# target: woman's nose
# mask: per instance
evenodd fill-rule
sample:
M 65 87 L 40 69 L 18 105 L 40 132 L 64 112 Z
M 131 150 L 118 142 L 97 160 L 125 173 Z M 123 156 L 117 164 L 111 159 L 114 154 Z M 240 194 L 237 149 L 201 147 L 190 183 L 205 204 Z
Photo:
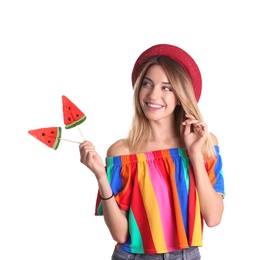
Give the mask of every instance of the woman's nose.
M 160 96 L 160 89 L 158 87 L 154 86 L 155 87 L 151 88 L 151 90 L 149 94 L 149 97 L 152 99 L 158 99 Z

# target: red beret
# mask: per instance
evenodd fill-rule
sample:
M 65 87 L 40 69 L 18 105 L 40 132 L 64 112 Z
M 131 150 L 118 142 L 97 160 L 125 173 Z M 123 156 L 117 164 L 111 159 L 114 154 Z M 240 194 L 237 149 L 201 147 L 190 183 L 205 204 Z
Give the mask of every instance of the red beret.
M 134 65 L 132 73 L 132 85 L 134 86 L 136 79 L 145 63 L 151 58 L 157 56 L 167 56 L 175 60 L 186 70 L 190 77 L 192 82 L 196 99 L 198 102 L 200 97 L 202 88 L 202 80 L 200 71 L 196 63 L 190 55 L 179 47 L 167 44 L 159 44 L 153 46 L 146 50 L 139 56 Z

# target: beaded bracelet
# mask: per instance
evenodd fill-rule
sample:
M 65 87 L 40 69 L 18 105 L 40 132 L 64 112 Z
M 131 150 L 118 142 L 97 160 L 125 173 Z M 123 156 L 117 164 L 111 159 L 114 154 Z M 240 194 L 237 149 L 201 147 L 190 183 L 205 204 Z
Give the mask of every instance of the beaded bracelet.
M 110 197 L 106 198 L 101 197 L 101 196 L 100 194 L 100 199 L 103 200 L 107 200 L 111 199 L 114 195 L 114 192 L 112 192 L 112 195 Z

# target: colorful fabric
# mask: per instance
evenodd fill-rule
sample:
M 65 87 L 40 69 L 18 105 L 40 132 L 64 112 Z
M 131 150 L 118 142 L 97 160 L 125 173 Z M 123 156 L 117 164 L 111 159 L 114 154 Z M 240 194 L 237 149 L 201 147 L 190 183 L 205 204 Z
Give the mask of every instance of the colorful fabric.
M 129 234 L 128 239 L 124 244 L 115 245 L 126 252 L 142 254 L 142 253 L 151 254 L 164 253 L 182 249 L 191 246 L 202 246 L 203 220 L 201 216 L 198 194 L 196 189 L 193 172 L 185 148 L 173 148 L 169 149 L 130 155 L 126 155 L 106 158 L 106 168 L 108 180 L 115 195 L 116 200 L 121 209 L 128 211 Z M 224 179 L 222 169 L 222 162 L 218 146 L 215 146 L 217 156 L 212 160 L 204 162 L 209 178 L 215 190 L 224 196 Z M 96 202 L 95 215 L 103 215 L 102 204 L 98 194 Z

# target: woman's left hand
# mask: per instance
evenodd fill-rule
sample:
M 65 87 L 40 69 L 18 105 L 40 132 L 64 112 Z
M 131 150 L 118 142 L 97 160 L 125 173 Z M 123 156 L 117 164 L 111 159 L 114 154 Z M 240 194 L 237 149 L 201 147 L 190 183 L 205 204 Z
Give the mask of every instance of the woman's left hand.
M 207 138 L 208 133 L 208 129 L 206 124 L 196 119 L 191 115 L 186 115 L 187 119 L 182 123 L 185 127 L 184 132 L 184 142 L 187 150 L 189 154 L 201 153 L 202 149 L 203 146 Z

